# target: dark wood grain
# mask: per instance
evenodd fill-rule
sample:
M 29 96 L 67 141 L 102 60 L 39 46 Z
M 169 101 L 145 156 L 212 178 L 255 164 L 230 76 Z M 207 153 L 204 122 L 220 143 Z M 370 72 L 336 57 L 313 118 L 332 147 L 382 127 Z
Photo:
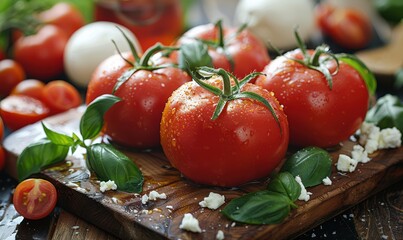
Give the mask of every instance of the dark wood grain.
M 212 191 L 225 195 L 227 202 L 233 198 L 265 187 L 265 181 L 257 181 L 240 187 L 236 189 L 228 189 L 200 186 L 182 178 L 179 172 L 171 168 L 161 151 L 143 152 L 135 152 L 124 150 L 126 154 L 139 165 L 145 177 L 144 194 L 154 190 L 167 195 L 167 200 L 151 201 L 147 204 L 141 204 L 141 196 L 123 192 L 111 191 L 104 193 L 99 192 L 99 184 L 95 178 L 91 177 L 85 166 L 85 162 L 80 152 L 68 157 L 67 162 L 42 171 L 40 176 L 50 180 L 57 186 L 59 198 L 58 205 L 69 212 L 120 238 L 127 239 L 158 239 L 162 238 L 181 239 L 214 239 L 218 230 L 223 230 L 227 239 L 265 239 L 269 236 L 274 239 L 286 239 L 294 237 L 359 203 L 373 194 L 402 179 L 403 175 L 403 148 L 392 150 L 380 151 L 373 155 L 373 160 L 366 164 L 360 164 L 355 172 L 343 175 L 338 174 L 334 168 L 331 177 L 334 185 L 328 186 L 320 185 L 309 189 L 313 194 L 309 202 L 298 201 L 299 208 L 291 213 L 289 217 L 281 224 L 257 226 L 237 224 L 235 226 L 219 212 L 201 208 L 198 203 Z M 3 143 L 9 154 L 8 159 L 9 163 L 13 163 L 18 155 L 27 144 L 44 136 L 40 124 L 35 124 L 18 131 L 9 136 Z M 46 124 L 51 128 L 67 132 L 74 131 L 78 132 L 78 122 L 83 109 L 79 108 L 46 120 Z M 200 225 L 204 232 L 199 234 L 192 233 L 179 229 L 183 214 L 189 212 L 200 220 Z M 340 149 L 331 152 L 334 162 L 340 153 L 349 154 L 355 142 L 346 141 Z M 65 230 L 57 229 L 52 236 L 74 236 L 62 234 L 76 234 L 68 223 Z M 68 181 L 75 183 L 86 190 L 85 194 L 73 187 L 67 186 Z M 8 170 L 13 176 L 13 169 L 12 164 L 8 164 Z M 174 210 L 166 209 L 168 205 L 172 206 Z

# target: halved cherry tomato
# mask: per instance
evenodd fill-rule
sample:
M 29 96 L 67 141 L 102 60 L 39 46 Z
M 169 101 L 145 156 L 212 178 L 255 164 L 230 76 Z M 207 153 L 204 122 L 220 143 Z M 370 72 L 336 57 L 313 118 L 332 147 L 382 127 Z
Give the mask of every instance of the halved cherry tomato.
M 13 197 L 13 203 L 16 211 L 24 217 L 28 219 L 35 220 L 43 218 L 49 215 L 53 210 L 56 204 L 57 200 L 57 193 L 56 189 L 53 184 L 46 180 L 40 179 L 26 179 L 17 185 Z
M 0 61 L 0 97 L 6 97 L 18 83 L 25 79 L 25 74 L 24 70 L 21 65 L 17 62 L 11 59 L 5 59 Z
M 26 79 L 28 80 L 24 80 L 16 85 L 12 91 L 11 94 L 16 95 L 24 95 L 32 97 L 37 99 L 41 99 L 42 95 L 42 92 L 46 84 L 39 80 L 35 79 Z
M 85 24 L 85 20 L 81 12 L 71 4 L 66 2 L 61 2 L 54 5 L 49 9 L 42 12 L 38 14 L 38 18 L 45 23 L 55 25 L 59 27 L 70 37 L 77 29 L 81 28 Z
M 6 154 L 4 149 L 0 144 L 0 171 L 4 169 L 5 165 L 5 161 L 6 155 L 4 154 Z
M 15 130 L 27 125 L 34 123 L 48 116 L 50 112 L 49 108 L 43 103 L 41 101 L 28 96 L 18 95 L 11 95 L 4 99 L 0 103 L 0 114 L 6 126 L 10 128 L 11 130 Z
M 82 102 L 81 96 L 77 89 L 74 86 L 67 82 L 62 80 L 56 80 L 48 83 L 45 86 L 42 93 L 42 99 L 45 104 L 50 108 L 52 114 L 54 114 L 62 112 L 75 107 L 78 107 Z

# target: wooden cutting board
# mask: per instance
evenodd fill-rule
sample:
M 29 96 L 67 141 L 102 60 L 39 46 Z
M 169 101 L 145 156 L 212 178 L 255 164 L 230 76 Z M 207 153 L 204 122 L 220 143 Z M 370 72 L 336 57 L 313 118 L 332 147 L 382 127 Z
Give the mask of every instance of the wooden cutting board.
M 333 184 L 329 186 L 320 185 L 309 189 L 313 194 L 309 202 L 297 201 L 298 209 L 292 211 L 288 218 L 283 223 L 276 225 L 256 225 L 234 224 L 220 213 L 219 209 L 215 211 L 201 208 L 198 203 L 211 192 L 215 192 L 225 195 L 226 201 L 242 195 L 248 192 L 264 189 L 266 185 L 266 181 L 258 181 L 235 188 L 230 189 L 201 186 L 183 178 L 177 170 L 171 167 L 161 150 L 138 152 L 123 150 L 141 169 L 145 177 L 144 192 L 140 195 L 116 191 L 100 192 L 97 180 L 90 176 L 81 153 L 79 152 L 67 157 L 67 161 L 42 171 L 38 176 L 49 180 L 57 187 L 59 196 L 58 205 L 119 238 L 128 239 L 215 239 L 218 230 L 223 230 L 226 239 L 288 239 L 296 236 L 310 229 L 360 202 L 370 196 L 403 178 L 403 147 L 397 149 L 377 151 L 372 157 L 372 161 L 365 164 L 359 164 L 356 171 L 352 173 L 342 174 L 338 173 L 333 165 L 331 177 Z M 37 123 L 16 131 L 7 137 L 4 142 L 4 147 L 8 151 L 7 170 L 10 175 L 15 176 L 15 162 L 17 157 L 28 144 L 44 137 L 41 125 Z M 81 107 L 49 118 L 44 121 L 49 128 L 70 134 L 72 130 L 78 133 L 79 120 L 85 108 Z M 199 220 L 203 233 L 191 233 L 178 228 L 185 213 L 191 213 Z M 166 194 L 167 198 L 142 204 L 140 196 L 153 190 Z M 334 164 L 340 153 L 349 154 L 355 142 L 345 141 L 338 150 L 330 151 Z

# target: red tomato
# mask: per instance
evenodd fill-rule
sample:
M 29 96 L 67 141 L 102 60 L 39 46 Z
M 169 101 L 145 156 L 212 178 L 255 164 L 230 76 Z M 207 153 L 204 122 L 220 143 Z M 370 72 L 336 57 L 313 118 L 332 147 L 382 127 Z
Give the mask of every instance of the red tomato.
M 4 126 L 1 116 L 0 118 L 0 142 L 1 142 L 4 136 Z
M 254 71 L 262 71 L 265 66 L 270 62 L 270 58 L 268 54 L 268 51 L 264 44 L 248 30 L 244 30 L 239 33 L 236 33 L 238 29 L 234 28 L 223 28 L 224 46 L 209 46 L 209 54 L 212 59 L 214 68 L 222 68 L 228 71 L 233 72 L 236 77 L 242 78 Z M 212 24 L 206 24 L 197 26 L 189 30 L 178 40 L 177 44 L 180 45 L 192 41 L 196 41 L 195 39 L 207 40 L 217 42 L 219 41 L 218 28 Z M 177 60 L 177 54 L 175 52 L 172 56 L 173 60 Z M 231 61 L 233 61 L 233 68 L 231 65 Z
M 372 28 L 370 19 L 360 11 L 350 8 L 340 8 L 334 7 L 328 4 L 323 3 L 316 6 L 315 13 L 317 22 L 322 32 L 330 37 L 334 42 L 342 47 L 350 49 L 358 49 L 367 46 L 372 36 Z
M 0 144 L 0 171 L 2 171 L 4 169 L 5 165 L 6 157 L 6 153 L 3 147 Z
M 166 155 L 171 164 L 176 168 L 186 177 L 198 183 L 221 186 L 237 186 L 252 180 L 268 176 L 280 163 L 286 154 L 289 136 L 287 119 L 279 103 L 271 93 L 254 84 L 248 83 L 242 88 L 242 92 L 254 92 L 265 98 L 272 106 L 279 121 L 279 125 L 267 107 L 255 100 L 245 98 L 228 101 L 222 113 L 215 120 L 211 119 L 216 107 L 219 97 L 201 87 L 193 81 L 184 84 L 174 92 L 168 101 L 164 110 L 161 123 L 161 144 Z M 221 89 L 222 85 L 222 79 L 213 77 L 205 82 Z
M 302 59 L 302 55 L 300 50 L 296 49 L 285 54 L 285 56 L 281 56 L 272 61 L 263 71 L 267 76 L 259 76 L 256 82 L 256 84 L 274 92 L 281 104 L 284 104 L 284 110 L 288 118 L 290 129 L 290 143 L 294 145 L 303 146 L 311 146 L 328 147 L 333 146 L 346 139 L 354 133 L 359 128 L 365 117 L 368 108 L 369 96 L 368 90 L 363 79 L 357 71 L 345 63 L 341 62 L 337 73 L 333 75 L 333 87 L 330 89 L 324 75 L 320 72 L 309 68 L 291 59 Z M 336 71 L 336 61 L 329 61 L 327 67 L 331 73 Z
M 6 126 L 10 128 L 11 130 L 15 130 L 27 125 L 31 124 L 43 119 L 49 115 L 49 108 L 40 101 L 36 99 L 27 96 L 19 95 L 11 95 L 4 99 L 0 103 L 0 114 Z
M 6 55 L 3 49 L 0 48 L 0 60 L 2 60 L 6 59 Z
M 145 70 L 140 70 L 133 74 L 114 94 L 123 100 L 111 107 L 105 115 L 105 128 L 104 132 L 109 135 L 112 140 L 123 145 L 136 148 L 146 148 L 159 146 L 160 140 L 159 132 L 162 113 L 166 102 L 171 93 L 180 86 L 191 79 L 185 72 L 177 68 L 169 67 L 153 71 Z M 102 94 L 110 94 L 119 77 L 132 67 L 127 63 L 118 55 L 113 55 L 102 62 L 94 72 L 88 86 L 86 100 L 87 104 Z M 161 64 L 172 62 L 168 59 L 163 58 L 159 60 Z M 132 55 L 125 54 L 129 59 L 133 59 Z
M 77 89 L 74 86 L 67 82 L 62 80 L 55 80 L 47 83 L 43 89 L 42 94 L 42 100 L 50 109 L 52 114 L 56 114 L 81 105 L 82 101 L 81 96 Z
M 27 179 L 19 183 L 16 188 L 13 195 L 13 203 L 16 210 L 21 215 L 25 218 L 33 220 L 41 219 L 47 216 L 52 212 L 56 205 L 57 199 L 57 193 L 56 189 L 53 184 L 46 180 L 40 179 L 34 179 L 30 178 L 32 179 Z
M 34 79 L 27 79 L 23 81 L 22 81 L 15 86 L 11 93 L 13 95 L 24 95 L 32 97 L 37 99 L 41 99 L 42 97 L 42 92 L 46 84 L 41 81 Z
M 13 60 L 10 59 L 0 60 L 0 97 L 5 97 L 9 95 L 14 87 L 20 82 L 25 79 L 25 74 L 24 70 L 21 65 L 17 62 Z
M 25 36 L 20 38 L 15 42 L 14 49 L 14 59 L 21 64 L 29 77 L 44 80 L 48 80 L 58 76 L 63 73 L 63 59 L 64 49 L 67 43 L 68 38 L 60 28 L 52 25 L 44 25 L 35 35 Z
M 53 5 L 53 7 L 38 14 L 38 18 L 42 21 L 47 24 L 52 24 L 57 26 L 61 29 L 70 37 L 74 32 L 80 28 L 85 25 L 85 20 L 81 12 L 77 9 L 71 4 L 64 2 L 60 2 Z

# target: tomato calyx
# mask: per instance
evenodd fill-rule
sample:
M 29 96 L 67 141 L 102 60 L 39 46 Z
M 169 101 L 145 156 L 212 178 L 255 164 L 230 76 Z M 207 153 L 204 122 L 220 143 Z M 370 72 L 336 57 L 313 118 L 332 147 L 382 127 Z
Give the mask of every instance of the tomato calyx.
M 225 107 L 227 102 L 238 99 L 246 99 L 246 98 L 255 100 L 261 103 L 268 108 L 271 113 L 276 121 L 281 131 L 280 122 L 273 108 L 269 102 L 263 97 L 253 92 L 245 91 L 242 92 L 242 87 L 257 76 L 263 74 L 259 72 L 254 72 L 249 74 L 243 78 L 240 82 L 236 77 L 230 73 L 221 68 L 217 69 L 212 68 L 208 67 L 201 67 L 197 68 L 197 73 L 205 78 L 209 78 L 215 75 L 221 76 L 223 83 L 223 90 L 220 89 L 207 83 L 198 77 L 194 72 L 190 71 L 192 76 L 193 80 L 197 83 L 203 88 L 217 96 L 219 96 L 219 100 L 212 116 L 211 120 L 217 119 L 220 115 Z M 235 86 L 231 86 L 231 78 L 235 82 Z
M 113 89 L 113 93 L 117 91 L 117 89 L 127 81 L 132 75 L 138 71 L 143 70 L 152 71 L 168 67 L 172 67 L 176 65 L 170 63 L 166 64 L 157 65 L 152 61 L 152 57 L 161 52 L 166 51 L 176 51 L 180 48 L 176 47 L 165 46 L 159 43 L 157 43 L 151 47 L 144 53 L 142 57 L 139 56 L 134 45 L 123 31 L 118 27 L 117 27 L 124 37 L 129 45 L 132 54 L 134 58 L 134 61 L 131 61 L 124 57 L 117 45 L 113 39 L 112 41 L 118 53 L 123 60 L 131 66 L 131 68 L 121 75 L 118 79 Z

